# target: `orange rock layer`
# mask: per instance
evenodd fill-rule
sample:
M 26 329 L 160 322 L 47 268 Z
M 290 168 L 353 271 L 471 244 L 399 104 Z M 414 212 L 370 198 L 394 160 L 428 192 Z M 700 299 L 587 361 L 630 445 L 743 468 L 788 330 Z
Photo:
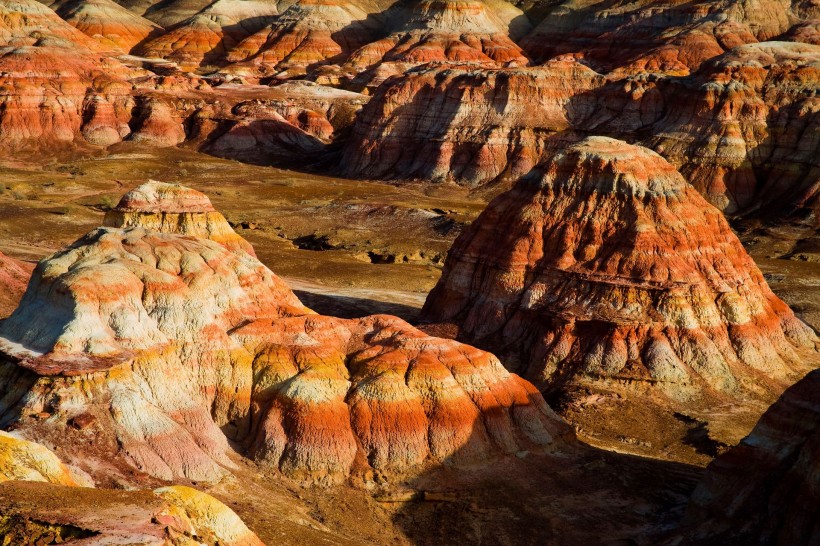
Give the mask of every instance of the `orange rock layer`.
M 768 287 L 762 275 L 717 209 L 709 205 L 668 162 L 650 150 L 597 136 L 567 148 L 496 199 L 457 240 L 446 261 L 441 280 L 429 296 L 422 314 L 426 321 L 458 324 L 460 339 L 498 352 L 509 366 L 548 391 L 564 389 L 567 385 L 596 385 L 605 389 L 619 383 L 631 383 L 679 401 L 706 396 L 739 397 L 777 391 L 800 373 L 799 348 L 813 348 L 817 338 Z
M 130 228 L 100 228 L 37 266 L 27 293 L 17 310 L 0 325 L 1 374 L 0 419 L 36 437 L 62 438 L 68 443 L 79 433 L 65 424 L 81 415 L 91 415 L 97 441 L 94 452 L 76 453 L 78 465 L 92 468 L 100 456 L 164 480 L 217 481 L 231 466 L 226 434 L 260 462 L 306 481 L 331 482 L 371 470 L 403 474 L 430 462 L 478 460 L 531 447 L 553 445 L 567 430 L 532 385 L 506 371 L 495 356 L 456 342 L 428 336 L 395 317 L 379 316 L 350 320 L 319 316 L 304 307 L 282 281 L 244 250 L 237 237 L 225 240 L 223 229 L 209 231 L 203 220 L 213 210 L 206 198 L 191 190 L 151 183 L 129 193 L 108 221 L 120 223 L 124 211 Z M 46 413 L 52 416 L 43 423 L 32 417 Z

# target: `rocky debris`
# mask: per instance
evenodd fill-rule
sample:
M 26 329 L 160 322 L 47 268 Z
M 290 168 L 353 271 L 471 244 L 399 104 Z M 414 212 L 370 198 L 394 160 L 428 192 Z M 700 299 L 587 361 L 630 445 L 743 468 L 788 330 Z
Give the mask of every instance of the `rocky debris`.
M 699 400 L 733 400 L 776 395 L 805 368 L 798 351 L 814 351 L 817 338 L 771 290 L 719 211 L 707 203 L 668 162 L 650 150 L 602 137 L 591 137 L 563 151 L 492 202 L 456 242 L 447 259 L 442 277 L 425 304 L 422 320 L 458 324 L 458 338 L 496 352 L 510 369 L 518 371 L 548 392 L 563 391 L 575 386 L 617 391 L 622 385 L 694 407 Z
M 736 446 L 710 464 L 704 477 L 692 496 L 683 525 L 686 539 L 701 544 L 741 543 L 750 544 L 812 544 L 820 540 L 818 521 L 820 514 L 820 470 L 820 371 L 813 371 L 794 386 L 790 387 L 762 417 L 749 436 Z
M 451 181 L 470 186 L 486 185 L 501 179 L 518 179 L 555 151 L 554 135 L 571 129 L 575 120 L 591 115 L 596 105 L 594 99 L 584 100 L 576 97 L 602 86 L 603 78 L 583 65 L 574 61 L 557 60 L 538 67 L 490 70 L 465 67 L 428 67 L 411 71 L 405 76 L 391 80 L 380 87 L 358 117 L 345 150 L 342 163 L 348 176 L 370 178 L 411 178 L 440 182 Z
M 4 317 L 13 311 L 17 305 L 24 292 L 33 267 L 29 264 L 14 259 L 0 253 L 0 318 Z
M 157 546 L 180 546 L 190 544 L 210 546 L 263 546 L 262 542 L 240 519 L 232 510 L 211 496 L 186 486 L 170 486 L 153 490 L 129 491 L 82 488 L 32 482 L 7 482 L 0 485 L 0 540 L 23 546 L 58 543 L 119 544 L 133 544 Z
M 0 420 L 35 438 L 59 438 L 67 458 L 91 474 L 113 464 L 165 480 L 216 481 L 234 466 L 229 458 L 228 437 L 259 462 L 305 481 L 336 482 L 352 474 L 367 478 L 368 472 L 406 473 L 430 463 L 473 461 L 541 446 L 556 447 L 569 431 L 531 384 L 506 371 L 496 357 L 458 342 L 430 337 L 397 318 L 383 315 L 349 320 L 318 316 L 302 305 L 285 284 L 240 246 L 231 250 L 198 234 L 226 243 L 240 239 L 225 236 L 226 227 L 202 194 L 181 187 L 150 183 L 127 194 L 105 222 L 129 227 L 101 227 L 38 265 L 19 308 L 0 326 Z M 84 430 L 69 424 L 85 413 L 94 419 Z M 80 439 L 93 432 L 96 440 L 91 448 Z
M 125 194 L 116 207 L 106 213 L 103 225 L 109 227 L 124 228 L 141 227 L 149 231 L 180 234 L 214 241 L 233 251 L 241 251 L 256 257 L 252 246 L 232 229 L 222 214 L 215 210 L 207 196 L 201 192 L 179 185 L 150 181 Z
M 102 47 L 116 53 L 127 53 L 135 46 L 154 34 L 158 34 L 163 29 L 154 23 L 135 14 L 111 0 L 58 0 L 44 3 L 50 7 L 64 20 L 82 32 L 100 43 Z
M 789 30 L 791 26 L 805 18 L 817 17 L 816 8 L 804 10 L 790 0 L 712 0 L 694 3 L 671 1 L 634 0 L 603 8 L 596 1 L 562 2 L 550 10 L 539 25 L 521 41 L 522 47 L 539 62 L 561 55 L 573 55 L 602 73 L 614 71 L 618 74 L 657 73 L 684 75 L 699 68 L 703 62 L 741 45 L 773 39 Z

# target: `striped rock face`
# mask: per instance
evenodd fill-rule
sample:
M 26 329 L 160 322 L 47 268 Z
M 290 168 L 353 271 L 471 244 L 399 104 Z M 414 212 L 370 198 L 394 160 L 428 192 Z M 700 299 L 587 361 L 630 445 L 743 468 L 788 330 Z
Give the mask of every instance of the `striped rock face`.
M 803 7 L 790 0 L 709 0 L 692 3 L 673 0 L 631 0 L 605 9 L 595 2 L 575 2 L 554 8 L 533 31 L 521 41 L 521 46 L 539 62 L 563 54 L 570 54 L 583 58 L 591 66 L 601 72 L 633 73 L 646 72 L 684 75 L 695 70 L 705 61 L 741 45 L 772 39 L 785 33 L 792 25 L 801 20 L 817 18 L 820 13 L 816 5 Z
M 508 28 L 510 24 L 504 9 L 491 9 L 482 0 L 429 0 L 402 7 L 397 6 L 392 32 L 386 37 L 366 45 L 353 53 L 344 67 L 353 72 L 368 71 L 355 81 L 374 89 L 390 76 L 404 73 L 410 68 L 428 63 L 471 63 L 491 67 L 529 65 L 529 60 L 518 45 L 510 38 Z
M 222 214 L 215 210 L 207 196 L 201 192 L 179 185 L 151 181 L 125 194 L 117 206 L 106 213 L 103 225 L 107 227 L 125 228 L 141 227 L 149 231 L 178 234 L 215 241 L 231 250 L 243 251 L 255 257 L 255 253 L 252 246 L 232 229 Z
M 232 510 L 211 496 L 184 486 L 165 487 L 154 490 L 108 490 L 19 481 L 0 484 L 0 505 L 4 506 L 0 519 L 0 539 L 6 543 L 21 545 L 59 543 L 98 544 L 124 544 L 146 546 L 265 546 L 262 542 L 240 519 Z
M 228 53 L 226 60 L 231 63 L 247 64 L 255 68 L 260 76 L 277 74 L 289 77 L 303 75 L 308 67 L 324 64 L 341 62 L 353 51 L 372 41 L 378 30 L 365 22 L 368 16 L 366 11 L 351 3 L 339 3 L 334 0 L 302 0 L 291 5 L 268 26 L 245 39 Z
M 706 475 L 693 494 L 684 523 L 687 538 L 694 543 L 719 543 L 814 544 L 820 541 L 820 529 L 818 525 L 820 490 L 820 371 L 814 371 L 788 390 L 763 416 L 751 433 L 737 446 L 714 461 L 707 469 Z
M 16 0 L 0 5 L 0 90 L 0 103 L 4 104 L 0 117 L 0 150 L 34 149 L 50 151 L 84 142 L 106 145 L 119 141 L 130 132 L 128 122 L 133 104 L 130 85 L 124 80 L 135 73 L 112 58 L 99 56 L 100 44 L 62 20 L 54 12 L 34 0 Z
M 510 191 L 497 197 L 455 244 L 448 257 L 441 280 L 428 298 L 423 313 L 425 321 L 457 323 L 460 338 L 496 350 L 510 367 L 549 391 L 577 384 L 608 388 L 627 383 L 680 400 L 709 395 L 731 398 L 751 393 L 778 392 L 803 366 L 795 350 L 815 347 L 816 337 L 771 290 L 719 211 L 707 203 L 664 158 L 648 150 L 608 138 L 592 137 L 567 148 Z
M 575 119 L 594 114 L 595 99 L 580 99 L 575 96 L 588 94 L 605 83 L 602 77 L 583 65 L 573 61 L 555 60 L 538 67 L 487 70 L 466 66 L 421 68 L 391 80 L 380 87 L 358 117 L 342 161 L 348 176 L 368 178 L 405 178 L 453 182 L 471 187 L 485 185 L 503 179 L 516 179 L 550 156 L 554 148 L 549 139 L 557 133 L 571 129 Z
M 31 274 L 32 267 L 28 264 L 19 261 L 0 253 L 0 318 L 4 317 L 11 313 L 17 305 L 25 290 L 26 285 Z
M 181 67 L 190 68 L 224 61 L 227 52 L 249 36 L 263 28 L 278 12 L 276 3 L 257 0 L 217 0 L 199 12 L 177 24 L 158 37 L 139 46 L 134 52 L 146 57 L 167 59 L 179 63 Z
M 111 0 L 58 0 L 54 2 L 49 1 L 43 2 L 51 6 L 61 18 L 85 34 L 97 41 L 104 48 L 114 53 L 127 53 L 136 45 L 155 33 L 160 31 L 161 27 L 135 14 Z
M 332 482 L 372 471 L 404 473 L 428 463 L 481 459 L 530 447 L 553 445 L 569 428 L 555 416 L 532 385 L 505 370 L 494 356 L 452 341 L 430 337 L 397 318 L 384 315 L 351 321 L 316 315 L 302 305 L 285 284 L 243 248 L 190 236 L 191 232 L 219 239 L 220 232 L 204 230 L 196 215 L 215 213 L 203 195 L 182 187 L 150 183 L 127 194 L 115 213 L 131 214 L 132 227 L 101 227 L 38 265 L 20 306 L 0 327 L 0 424 L 13 423 L 31 437 L 59 438 L 68 445 L 82 445 L 81 435 L 94 431 L 94 446 L 65 452 L 92 473 L 108 465 L 136 467 L 140 472 L 166 480 L 215 481 L 231 467 L 227 435 L 257 460 L 306 481 Z M 183 216 L 155 219 L 168 211 Z

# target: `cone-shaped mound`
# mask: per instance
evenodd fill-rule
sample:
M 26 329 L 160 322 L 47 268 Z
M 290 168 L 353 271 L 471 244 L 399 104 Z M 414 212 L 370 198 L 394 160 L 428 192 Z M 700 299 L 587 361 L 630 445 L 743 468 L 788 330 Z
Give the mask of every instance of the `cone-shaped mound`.
M 103 226 L 121 228 L 142 227 L 150 231 L 173 233 L 212 240 L 232 250 L 241 250 L 255 257 L 253 247 L 232 229 L 223 215 L 215 210 L 207 196 L 200 192 L 180 185 L 151 181 L 125 194 L 117 206 L 106 213 Z
M 795 349 L 814 346 L 817 337 L 773 293 L 719 211 L 707 203 L 668 162 L 652 151 L 611 139 L 594 137 L 568 147 L 505 194 L 500 195 L 457 241 L 446 262 L 442 278 L 428 298 L 422 315 L 429 322 L 456 322 L 460 338 L 498 351 L 510 366 L 549 391 L 568 384 L 613 387 L 617 384 L 662 391 L 677 401 L 705 394 L 731 398 L 746 393 L 777 393 L 803 367 Z
M 395 317 L 379 316 L 350 320 L 316 315 L 302 305 L 286 285 L 252 255 L 191 234 L 213 235 L 210 230 L 181 228 L 212 207 L 204 196 L 190 189 L 151 182 L 129 193 L 116 209 L 132 226 L 99 228 L 38 265 L 20 306 L 0 327 L 0 423 L 13 423 L 31 438 L 48 437 L 70 445 L 76 431 L 66 423 L 81 416 L 95 428 L 95 446 L 65 451 L 92 474 L 110 466 L 131 467 L 156 478 L 215 481 L 232 467 L 226 434 L 260 463 L 307 481 L 331 482 L 369 470 L 402 473 L 446 460 L 476 460 L 551 444 L 568 430 L 532 385 L 505 370 L 495 356 L 453 341 L 431 337 Z M 46 422 L 37 419 L 45 412 L 52 416 Z
M 820 413 L 820 371 L 814 371 L 788 390 L 762 417 L 749 436 L 710 465 L 704 478 L 693 494 L 684 522 L 690 543 L 709 544 L 814 544 L 820 541 Z

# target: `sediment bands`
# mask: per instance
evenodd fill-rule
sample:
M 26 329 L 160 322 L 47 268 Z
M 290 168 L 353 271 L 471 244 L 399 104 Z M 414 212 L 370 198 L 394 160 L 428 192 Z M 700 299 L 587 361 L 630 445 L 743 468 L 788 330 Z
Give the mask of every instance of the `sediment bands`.
M 38 265 L 20 307 L 0 326 L 2 352 L 2 419 L 36 435 L 65 433 L 67 421 L 88 414 L 99 434 L 98 451 L 85 457 L 107 457 L 164 480 L 215 481 L 234 465 L 228 457 L 228 437 L 244 446 L 250 457 L 306 481 L 331 482 L 372 471 L 404 473 L 431 462 L 480 460 L 530 447 L 555 445 L 569 431 L 532 385 L 507 371 L 493 355 L 453 341 L 430 337 L 395 317 L 379 316 L 350 320 L 319 316 L 303 306 L 283 282 L 254 258 L 202 194 L 185 188 L 152 182 L 128 193 L 106 223 L 128 222 L 128 227 L 101 227 Z M 51 414 L 47 423 L 35 424 L 34 415 Z
M 425 321 L 458 324 L 460 339 L 497 351 L 512 368 L 548 391 L 568 384 L 616 384 L 621 381 L 641 383 L 679 400 L 715 393 L 731 397 L 748 393 L 775 392 L 798 373 L 796 348 L 814 346 L 815 336 L 770 289 L 719 211 L 709 205 L 666 160 L 649 150 L 605 137 L 591 137 L 564 150 L 494 201 L 457 240 L 446 261 L 442 278 L 429 296 L 423 312 Z

